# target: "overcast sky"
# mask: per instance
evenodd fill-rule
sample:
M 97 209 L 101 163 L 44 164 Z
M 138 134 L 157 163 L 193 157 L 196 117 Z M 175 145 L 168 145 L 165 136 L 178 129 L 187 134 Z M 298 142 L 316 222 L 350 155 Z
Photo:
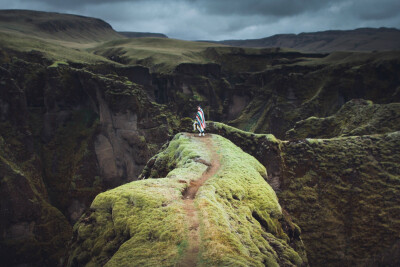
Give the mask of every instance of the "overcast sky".
M 161 32 L 172 38 L 191 40 L 215 40 L 260 38 L 282 33 L 298 33 L 339 29 L 343 30 L 364 27 L 389 27 L 400 28 L 400 0 L 0 0 L 0 9 L 27 9 L 84 15 L 103 19 L 118 31 Z

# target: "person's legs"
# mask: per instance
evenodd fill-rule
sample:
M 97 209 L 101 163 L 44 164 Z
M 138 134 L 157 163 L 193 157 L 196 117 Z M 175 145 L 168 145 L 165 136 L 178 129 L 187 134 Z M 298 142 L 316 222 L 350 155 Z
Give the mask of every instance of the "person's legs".
M 195 131 L 196 128 L 199 132 L 199 136 L 201 136 L 201 133 L 202 131 L 200 126 L 196 121 L 193 125 Z

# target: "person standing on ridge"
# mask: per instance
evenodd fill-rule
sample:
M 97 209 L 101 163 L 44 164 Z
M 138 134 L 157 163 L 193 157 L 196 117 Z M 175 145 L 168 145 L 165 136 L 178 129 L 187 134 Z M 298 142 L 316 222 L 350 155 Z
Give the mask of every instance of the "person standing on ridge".
M 195 131 L 196 127 L 199 132 L 199 136 L 203 135 L 204 136 L 205 136 L 204 131 L 206 127 L 206 125 L 204 113 L 200 106 L 198 106 L 195 120 L 193 124 L 193 128 Z

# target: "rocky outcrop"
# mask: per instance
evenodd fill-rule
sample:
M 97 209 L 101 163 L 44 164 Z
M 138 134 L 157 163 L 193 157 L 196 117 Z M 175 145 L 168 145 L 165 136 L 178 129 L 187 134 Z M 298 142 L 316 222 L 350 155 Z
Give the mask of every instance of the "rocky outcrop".
M 67 266 L 85 265 L 124 266 L 128 265 L 153 266 L 177 266 L 187 252 L 189 242 L 194 242 L 188 234 L 189 224 L 185 214 L 182 196 L 192 180 L 196 180 L 207 168 L 207 162 L 211 162 L 209 148 L 198 138 L 185 134 L 178 134 L 161 153 L 155 156 L 154 164 L 147 166 L 151 177 L 124 185 L 98 195 L 92 204 L 90 211 L 74 226 L 74 237 Z M 265 168 L 253 158 L 227 140 L 219 136 L 205 137 L 211 138 L 213 145 L 218 149 L 220 166 L 216 173 L 199 190 L 195 199 L 195 204 L 200 220 L 200 241 L 198 256 L 195 260 L 205 266 L 224 266 L 229 264 L 248 266 L 307 266 L 307 260 L 300 236 L 300 230 L 282 211 L 274 192 L 262 178 L 266 173 Z M 165 178 L 152 177 L 165 170 L 165 166 L 169 166 L 169 171 Z

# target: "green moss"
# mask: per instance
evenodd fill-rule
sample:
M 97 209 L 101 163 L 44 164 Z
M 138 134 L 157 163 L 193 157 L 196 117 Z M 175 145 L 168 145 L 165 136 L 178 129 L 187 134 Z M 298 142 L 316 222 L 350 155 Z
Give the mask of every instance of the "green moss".
M 74 228 L 75 238 L 69 258 L 69 265 L 80 264 L 114 266 L 175 266 L 186 252 L 188 245 L 188 228 L 186 214 L 183 208 L 182 194 L 190 181 L 198 179 L 207 167 L 200 159 L 211 162 L 211 153 L 200 138 L 195 138 L 182 134 L 177 134 L 167 147 L 153 159 L 154 163 L 148 171 L 153 174 L 150 179 L 133 182 L 98 195 L 91 205 L 92 212 L 82 217 Z M 210 178 L 200 189 L 196 197 L 195 205 L 199 210 L 201 239 L 199 265 L 204 266 L 226 265 L 245 266 L 261 266 L 265 261 L 277 266 L 284 264 L 301 265 L 305 258 L 290 247 L 288 237 L 282 228 L 281 222 L 283 215 L 274 191 L 263 179 L 266 170 L 260 163 L 227 140 L 219 136 L 212 135 L 213 146 L 218 150 L 221 166 L 216 175 Z M 165 178 L 158 178 L 153 175 L 165 173 Z M 87 258 L 88 253 L 92 258 Z
M 177 180 L 186 180 L 195 179 L 205 170 L 206 165 L 192 161 L 200 155 L 208 159 L 207 151 L 198 150 L 198 145 L 193 147 L 193 142 L 182 135 L 177 135 L 171 142 L 168 149 L 161 153 L 158 157 L 159 161 L 172 160 L 177 167 L 174 171 L 169 173 L 168 178 L 143 180 L 127 184 L 101 194 L 93 202 L 91 208 L 95 211 L 90 217 L 94 224 L 77 224 L 74 229 L 78 236 L 78 240 L 82 240 L 86 245 L 76 246 L 71 262 L 81 260 L 81 255 L 89 253 L 95 256 L 90 259 L 90 264 L 94 265 L 107 262 L 106 266 L 124 266 L 128 265 L 143 266 L 171 266 L 178 261 L 187 245 L 185 214 L 182 207 L 181 195 L 188 183 L 182 183 Z M 111 240 L 113 245 L 107 248 L 103 248 Z
M 218 149 L 221 159 L 221 167 L 216 176 L 211 179 L 199 190 L 196 203 L 201 211 L 203 250 L 201 256 L 205 266 L 214 266 L 218 265 L 227 266 L 231 264 L 238 266 L 258 266 L 268 261 L 271 267 L 285 264 L 301 265 L 303 261 L 299 254 L 291 249 L 287 242 L 288 238 L 284 232 L 278 219 L 282 217 L 282 212 L 274 191 L 264 180 L 266 170 L 259 162 L 226 139 L 219 136 L 213 136 L 213 141 Z M 277 245 L 282 250 L 275 250 Z
M 107 230 L 129 235 L 130 239 L 120 246 L 117 251 L 108 262 L 106 266 L 125 266 L 133 263 L 136 266 L 146 264 L 149 266 L 154 265 L 158 265 L 164 261 L 167 266 L 176 261 L 179 256 L 179 248 L 185 237 L 184 216 L 181 203 L 176 199 L 179 199 L 183 185 L 174 181 L 163 179 L 164 180 L 141 181 L 131 184 L 126 185 L 105 193 L 100 197 L 96 198 L 91 207 L 96 210 L 96 222 L 100 223 L 104 222 L 109 215 L 109 208 L 112 212 L 113 224 L 105 224 L 109 226 L 101 231 Z M 107 231 L 105 231 L 104 241 L 97 240 L 101 248 L 107 241 Z
M 275 143 L 277 144 L 281 142 L 272 134 L 257 134 L 252 132 L 244 131 L 240 129 L 218 122 L 208 122 L 208 125 L 211 126 L 213 131 L 217 131 L 222 130 L 227 134 L 225 135 L 230 135 L 234 133 L 237 133 L 252 139 L 255 138 L 255 139 L 260 138 L 264 138 L 269 142 Z
M 306 138 L 306 141 L 311 144 L 316 144 L 321 143 L 324 141 L 321 139 L 314 139 Z
M 258 158 L 279 181 L 275 186 L 282 207 L 289 212 L 293 219 L 302 228 L 302 238 L 306 247 L 308 256 L 311 264 L 317 266 L 325 264 L 340 265 L 362 265 L 372 257 L 391 247 L 397 238 L 391 234 L 398 228 L 399 219 L 396 213 L 391 212 L 391 208 L 400 206 L 395 196 L 399 193 L 399 146 L 400 131 L 387 134 L 343 137 L 328 139 L 316 139 L 308 138 L 304 140 L 290 141 L 281 141 L 275 146 L 265 142 L 264 138 L 256 138 L 256 135 L 247 134 L 222 125 L 215 130 L 209 122 L 209 131 L 218 133 L 227 137 L 245 150 Z M 376 234 L 370 236 L 371 231 Z M 380 244 L 379 249 L 375 244 Z M 253 150 L 254 145 L 257 149 Z
M 400 154 L 400 135 L 398 131 L 390 134 L 378 135 L 344 137 L 320 140 L 316 139 L 306 139 L 306 142 L 284 142 L 281 147 L 284 159 L 284 173 L 281 178 L 282 185 L 278 194 L 282 207 L 287 210 L 302 229 L 302 236 L 311 265 L 320 266 L 325 264 L 332 265 L 365 265 L 368 260 L 375 257 L 393 245 L 398 238 L 394 233 L 400 226 L 400 218 L 397 212 L 392 212 L 392 208 L 397 209 L 400 205 L 398 194 L 400 194 L 400 174 L 399 170 Z

